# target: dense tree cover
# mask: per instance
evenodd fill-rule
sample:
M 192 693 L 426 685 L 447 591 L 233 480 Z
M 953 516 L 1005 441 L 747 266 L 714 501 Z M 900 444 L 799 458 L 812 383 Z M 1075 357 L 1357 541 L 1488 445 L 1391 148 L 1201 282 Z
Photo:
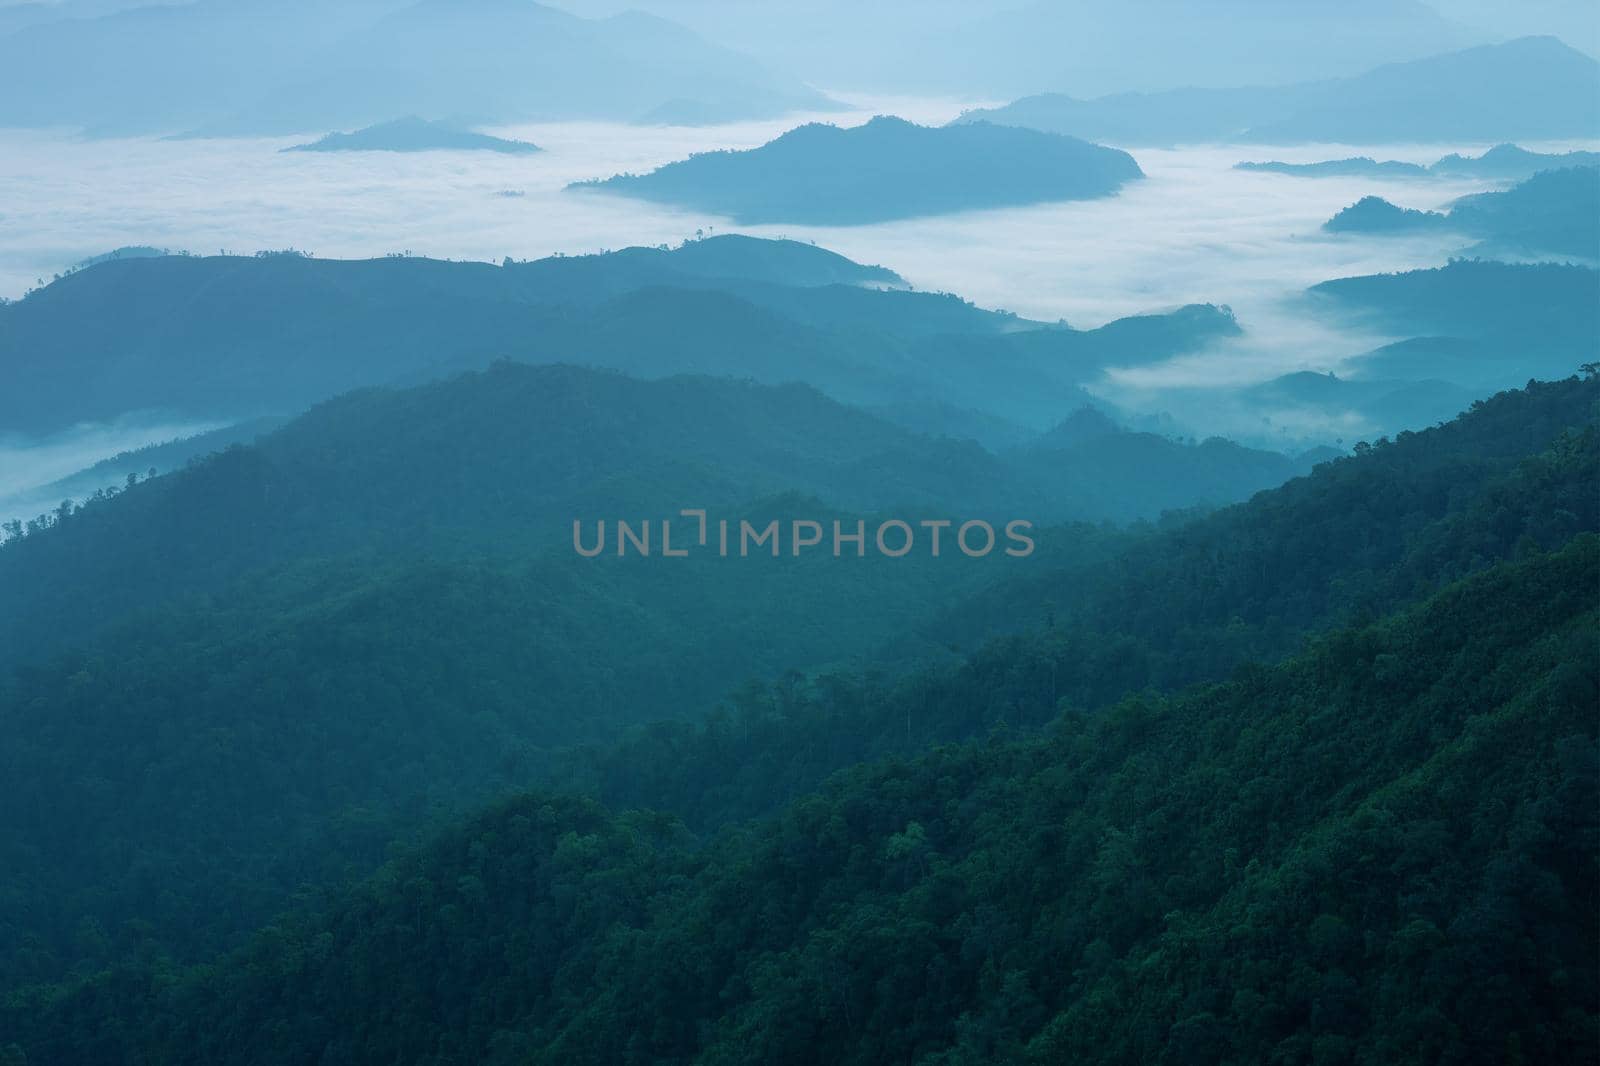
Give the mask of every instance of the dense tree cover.
M 509 802 L 393 863 L 348 895 L 273 924 L 234 956 L 187 970 L 130 961 L 67 988 L 13 994 L 4 1016 L 28 1062 L 256 1063 L 1009 1062 L 1309 1063 L 1582 1061 L 1600 1038 L 1597 730 L 1600 539 L 1585 533 L 1563 548 L 1470 577 L 1394 618 L 1329 634 L 1278 668 L 1247 667 L 1229 681 L 1174 697 L 1136 696 L 1097 716 L 1066 710 L 1042 735 L 984 740 L 844 771 L 770 820 L 731 827 L 696 849 L 671 818 L 537 793 Z
M 477 555 L 517 559 L 551 550 L 571 554 L 572 521 L 662 520 L 686 508 L 707 508 L 736 522 L 755 501 L 780 492 L 815 496 L 828 508 L 903 518 L 1051 521 L 1154 518 L 1165 510 L 1231 503 L 1307 469 L 1308 463 L 1219 441 L 1195 447 L 1147 434 L 1120 434 L 1043 456 L 996 456 L 970 441 L 928 439 L 797 385 L 765 387 L 745 382 L 686 377 L 644 382 L 607 371 L 500 363 L 486 371 L 407 390 L 369 390 L 330 401 L 252 446 L 236 448 L 73 513 L 39 535 L 0 545 L 0 581 L 12 610 L 0 619 L 0 668 L 86 637 L 125 613 L 182 595 L 213 594 L 246 575 L 299 559 L 358 553 L 385 563 Z
M 750 150 L 704 152 L 640 175 L 625 174 L 572 186 L 715 212 L 742 224 L 793 223 L 816 225 L 856 225 L 979 209 L 1108 196 L 1144 175 L 1133 157 L 1122 151 L 1055 134 L 977 121 L 930 129 L 896 117 L 880 116 L 852 129 L 814 123 L 793 129 L 767 144 Z
M 22 671 L 0 690 L 0 724 L 11 739 L 0 778 L 0 804 L 17 814 L 0 828 L 0 861 L 23 873 L 7 883 L 0 923 L 10 981 L 51 978 L 140 949 L 193 959 L 261 920 L 300 886 L 334 881 L 377 860 L 386 842 L 476 800 L 536 780 L 675 813 L 698 831 L 767 812 L 846 765 L 981 735 L 998 726 L 1037 729 L 1064 703 L 1091 711 L 1134 691 L 1219 679 L 1250 658 L 1274 659 L 1354 611 L 1386 613 L 1460 576 L 1600 527 L 1592 492 L 1597 432 L 1564 433 L 1591 420 L 1598 384 L 1574 380 L 1498 396 L 1453 424 L 1371 449 L 1212 517 L 1137 536 L 1076 526 L 1049 532 L 1025 567 L 1035 576 L 980 592 L 1002 574 L 991 560 L 717 560 L 501 561 L 464 554 L 456 561 L 402 563 L 364 557 L 287 566 L 141 614 L 83 650 Z M 808 672 L 742 690 L 702 725 L 655 725 L 613 747 L 605 742 L 624 726 L 707 709 L 743 680 L 799 667 Z M 869 670 L 916 662 L 949 645 L 981 650 L 934 673 L 876 680 Z M 355 477 L 320 510 L 328 536 L 368 501 Z M 352 406 L 327 418 L 357 439 L 389 441 Z M 788 497 L 766 505 L 775 515 L 820 506 Z M 1038 630 L 981 648 L 992 632 Z M 693 455 L 693 436 L 675 441 L 677 454 Z M 429 420 L 406 417 L 424 441 Z M 940 604 L 963 603 L 940 621 Z
M 1570 381 L 1497 396 L 1457 422 L 1377 446 L 1238 506 L 1164 530 L 1107 556 L 986 588 L 919 632 L 920 643 L 976 648 L 938 676 L 920 673 L 892 684 L 854 670 L 745 687 L 704 723 L 657 723 L 633 731 L 619 743 L 592 747 L 552 768 L 555 778 L 596 793 L 613 805 L 667 808 L 696 829 L 768 813 L 745 803 L 800 795 L 833 770 L 867 759 L 906 754 L 1003 727 L 1033 728 L 1050 718 L 1059 702 L 1087 710 L 1108 705 L 1130 691 L 1163 690 L 1221 678 L 1248 661 L 1274 661 L 1318 631 L 1389 613 L 1450 583 L 1527 552 L 1556 550 L 1578 533 L 1600 531 L 1600 447 L 1595 384 Z M 1519 452 L 1544 434 L 1554 434 L 1550 448 L 1529 456 Z M 1001 641 L 985 637 L 1021 627 L 1025 630 Z M 749 786 L 770 781 L 770 793 Z

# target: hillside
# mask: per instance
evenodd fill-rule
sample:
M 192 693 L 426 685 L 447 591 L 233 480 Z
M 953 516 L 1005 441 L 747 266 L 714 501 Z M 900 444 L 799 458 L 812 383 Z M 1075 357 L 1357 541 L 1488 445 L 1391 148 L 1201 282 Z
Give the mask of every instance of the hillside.
M 1596 358 L 1595 338 L 1600 335 L 1600 308 L 1594 297 L 1600 289 L 1600 274 L 1588 267 L 1548 263 L 1528 265 L 1475 260 L 1455 260 L 1441 268 L 1331 280 L 1310 288 L 1311 309 L 1366 324 L 1403 338 L 1441 338 L 1424 345 L 1411 345 L 1402 364 L 1368 364 L 1376 377 L 1395 376 L 1403 365 L 1411 374 L 1476 386 L 1489 382 L 1504 387 L 1534 376 L 1565 374 Z
M 0 547 L 0 581 L 14 610 L 0 618 L 0 665 L 13 664 L 88 635 L 126 612 L 187 596 L 212 595 L 247 574 L 299 559 L 338 558 L 350 552 L 381 561 L 491 556 L 516 558 L 569 548 L 573 520 L 659 520 L 687 507 L 737 509 L 769 497 L 795 493 L 842 512 L 1054 521 L 1154 519 L 1164 511 L 1235 502 L 1307 470 L 1288 457 L 1216 440 L 1198 448 L 1143 433 L 1102 440 L 1051 457 L 995 456 L 971 441 L 925 438 L 798 385 L 773 387 L 709 378 L 632 379 L 613 372 L 500 363 L 485 371 L 414 389 L 355 393 L 330 401 L 251 445 L 235 447 L 71 513 L 32 523 L 36 533 Z
M 1332 233 L 1397 234 L 1448 228 L 1449 220 L 1446 215 L 1435 212 L 1401 208 L 1379 197 L 1367 196 L 1349 207 L 1343 209 L 1323 225 L 1323 230 Z
M 178 478 L 157 479 L 0 551 L 7 588 L 35 580 L 54 598 L 19 599 L 15 614 L 46 630 L 79 634 L 80 648 L 29 662 L 0 684 L 0 721 L 12 741 L 0 774 L 0 799 L 15 814 L 0 837 L 0 862 L 29 874 L 8 884 L 0 924 L 9 983 L 59 980 L 75 967 L 105 965 L 142 944 L 182 959 L 202 958 L 273 914 L 301 886 L 329 885 L 372 866 L 387 842 L 528 781 L 595 781 L 624 806 L 668 807 L 700 827 L 766 810 L 852 762 L 1049 720 L 1058 700 L 1093 709 L 1137 691 L 1223 677 L 1249 658 L 1277 658 L 1355 610 L 1395 608 L 1485 565 L 1539 548 L 1551 549 L 1600 523 L 1591 491 L 1597 437 L 1562 432 L 1593 421 L 1594 381 L 1507 394 L 1439 430 L 1407 436 L 1196 523 L 1139 538 L 1087 527 L 1041 530 L 1037 555 L 1027 559 L 576 559 L 563 551 L 506 559 L 480 550 L 421 558 L 383 550 L 388 541 L 426 536 L 431 514 L 454 516 L 455 535 L 512 537 L 540 501 L 494 490 L 540 482 L 560 491 L 562 517 L 693 490 L 695 502 L 721 512 L 716 483 L 642 463 L 637 449 L 653 438 L 640 418 L 671 421 L 680 465 L 711 448 L 742 457 L 721 491 L 759 482 L 762 469 L 801 486 L 848 451 L 833 477 L 892 484 L 899 499 L 918 476 L 952 492 L 994 491 L 994 467 L 958 449 L 895 454 L 895 433 L 799 391 L 586 379 L 570 371 L 503 371 L 441 389 L 499 396 L 516 406 L 515 374 L 537 382 L 565 372 L 569 391 L 560 410 L 597 418 L 599 389 L 674 395 L 656 414 L 622 407 L 595 428 L 644 489 L 583 465 L 594 444 L 567 425 L 531 420 L 536 432 L 567 441 L 570 455 L 547 466 L 404 464 L 333 467 L 324 503 L 291 480 L 262 481 L 251 468 L 311 470 L 347 453 L 340 435 L 389 441 L 384 408 L 437 437 L 417 441 L 420 454 L 480 423 L 461 407 L 451 419 L 417 417 L 419 404 L 436 400 L 427 390 L 388 403 L 342 401 L 320 412 L 320 432 L 293 439 L 295 425 Z M 557 748 L 574 743 L 605 745 L 628 725 L 693 715 L 749 679 L 791 674 L 732 698 L 758 718 L 726 737 L 714 720 L 643 737 L 642 763 L 631 743 L 611 758 L 564 758 Z M 994 634 L 1044 628 L 1035 638 L 998 643 L 955 669 L 876 693 L 847 663 L 912 664 L 941 649 L 981 647 Z M 817 500 L 773 498 L 735 509 L 753 519 L 849 518 Z M 730 434 L 729 420 L 786 443 L 782 453 Z M 306 517 L 301 533 L 288 532 L 259 502 Z M 107 936 L 83 942 L 74 931 L 86 913 Z M 441 487 L 396 507 L 400 485 Z M 232 549 L 254 564 L 224 584 Z M 118 595 L 135 594 L 144 607 L 120 621 Z M 489 439 L 466 437 L 469 455 L 497 454 Z M 90 639 L 87 614 L 116 623 Z M 763 789 L 742 797 L 732 783 L 750 779 Z M 368 550 L 335 554 L 346 537 Z
M 1591 137 L 1600 124 L 1600 62 L 1549 37 L 1532 37 L 1381 66 L 1354 77 L 1253 88 L 1177 89 L 1154 93 L 1127 93 L 1086 100 L 1055 93 L 1025 97 L 1001 108 L 973 110 L 958 120 L 1019 126 L 1125 146 L 1183 144 L 1200 142 L 1277 144 L 1338 143 L 1342 144 L 1493 142 Z
M 964 211 L 1109 196 L 1125 183 L 1143 176 L 1136 162 L 1125 153 L 1072 139 L 978 123 L 937 129 L 880 116 L 862 126 L 845 129 L 819 123 L 800 127 L 754 150 L 703 153 L 643 175 L 620 175 L 573 186 L 714 212 L 742 224 L 789 222 L 812 225 L 855 225 Z
M 1541 172 L 1508 190 L 1476 194 L 1458 199 L 1446 214 L 1404 209 L 1372 195 L 1343 210 L 1322 226 L 1330 233 L 1399 234 L 1430 230 L 1452 230 L 1484 241 L 1483 248 L 1513 255 L 1557 255 L 1591 262 L 1600 259 L 1600 167 L 1578 167 Z
M 904 284 L 891 270 L 861 265 L 808 244 L 729 236 L 697 241 L 672 250 L 637 248 L 606 254 L 496 265 L 403 258 L 345 262 L 284 255 L 263 257 L 166 257 L 108 262 L 70 274 L 19 302 L 0 306 L 0 426 L 30 436 L 149 410 L 212 422 L 291 412 L 350 389 L 381 384 L 414 384 L 485 366 L 497 358 L 608 367 L 651 378 L 686 373 L 747 377 L 774 384 L 803 380 L 846 402 L 879 405 L 915 399 L 957 403 L 1043 427 L 1082 401 L 1077 386 L 1108 366 L 1175 355 L 1239 330 L 1232 317 L 1216 308 L 1194 307 L 1079 332 L 974 307 L 954 296 L 876 288 Z
M 431 1061 L 444 1045 L 460 1061 L 726 1061 L 878 1063 L 956 1054 L 966 1061 L 1250 1060 L 1415 1053 L 1467 1062 L 1508 1041 L 1542 1061 L 1575 1061 L 1590 1053 L 1597 995 L 1595 702 L 1600 692 L 1592 654 L 1600 621 L 1589 592 L 1600 578 L 1600 543 L 1587 535 L 1558 552 L 1487 571 L 1394 618 L 1330 634 L 1287 663 L 1176 697 L 1133 697 L 1097 717 L 1066 709 L 1039 737 L 994 739 L 847 771 L 773 816 L 689 849 L 671 818 L 536 793 L 498 806 L 315 912 L 283 919 L 219 965 L 177 974 L 133 967 L 110 971 L 65 997 L 16 1000 L 10 1014 L 31 1063 L 141 1056 L 166 1062 Z

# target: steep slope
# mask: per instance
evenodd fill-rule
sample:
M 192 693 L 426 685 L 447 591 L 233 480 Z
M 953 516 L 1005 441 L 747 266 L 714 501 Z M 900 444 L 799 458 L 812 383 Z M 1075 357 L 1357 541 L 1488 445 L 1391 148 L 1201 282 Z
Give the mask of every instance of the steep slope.
M 1497 1061 L 1507 1043 L 1543 1061 L 1576 1061 L 1591 1051 L 1597 1003 L 1596 758 L 1595 583 L 1600 580 L 1600 542 L 1587 535 L 1559 552 L 1486 572 L 1391 620 L 1334 634 L 1290 662 L 1175 698 L 1134 698 L 1095 718 L 1067 711 L 1044 737 L 970 745 L 846 772 L 768 821 L 723 834 L 701 852 L 681 847 L 671 820 L 643 812 L 617 817 L 591 804 L 534 794 L 488 812 L 317 913 L 280 922 L 222 964 L 182 975 L 116 970 L 63 998 L 20 999 L 10 1008 L 30 1062 L 142 1056 L 168 1062 L 364 1061 L 701 1062 L 1064 1061 L 1300 1061 L 1416 1054 L 1466 1062 Z
M 1003 723 L 1030 729 L 1046 722 L 1061 702 L 1094 709 L 1130 692 L 1222 677 L 1252 657 L 1275 658 L 1357 608 L 1390 609 L 1457 576 L 1600 526 L 1592 493 L 1597 435 L 1560 436 L 1592 416 L 1597 385 L 1572 381 L 1498 398 L 1456 424 L 1367 452 L 1199 523 L 1133 541 L 1091 527 L 1044 531 L 1032 559 L 717 559 L 466 558 L 388 561 L 380 554 L 304 559 L 143 611 L 75 652 L 19 670 L 0 689 L 0 725 L 8 736 L 0 799 L 13 814 L 0 837 L 0 862 L 20 872 L 0 899 L 8 984 L 49 980 L 141 950 L 196 960 L 263 920 L 301 886 L 328 884 L 374 863 L 388 840 L 413 834 L 431 818 L 534 779 L 592 785 L 621 806 L 663 807 L 701 828 L 764 812 L 846 764 L 982 734 Z M 703 710 L 743 679 L 795 668 L 818 672 L 734 695 L 735 719 L 654 728 L 608 754 L 567 758 L 555 746 L 605 740 L 627 725 Z M 329 542 L 363 528 L 360 516 L 401 489 L 355 467 L 313 517 Z M 791 479 L 882 432 L 845 411 L 832 423 L 792 423 L 813 451 L 788 446 Z M 145 559 L 171 557 L 191 589 L 199 572 L 176 537 L 129 538 L 114 521 L 68 576 L 94 591 L 116 586 L 117 568 L 85 571 L 106 545 L 133 540 Z M 1042 626 L 1043 633 L 996 643 L 958 668 L 884 687 L 869 669 L 915 662 L 937 648 L 980 646 L 992 634 Z M 276 455 L 340 454 L 339 431 L 367 441 L 393 438 L 350 400 L 325 412 L 329 432 Z M 723 415 L 671 382 L 684 462 L 716 437 Z M 59 571 L 51 589 L 71 613 L 57 620 L 41 601 L 20 611 L 36 625 L 81 634 L 111 603 L 70 598 Z M 789 392 L 762 409 L 747 395 L 729 410 L 777 439 L 803 393 Z M 464 508 L 463 537 L 505 507 L 511 532 L 529 517 L 512 498 L 492 496 L 472 510 L 460 496 L 437 509 Z M 818 502 L 783 498 L 742 508 L 753 519 L 836 516 Z M 93 511 L 0 554 L 36 562 Z M 918 455 L 944 481 L 992 482 L 992 468 L 959 472 L 960 454 Z M 278 532 L 258 513 L 194 540 L 226 540 L 260 524 L 268 547 Z M 776 467 L 748 442 L 732 483 Z M 159 479 L 103 507 L 156 506 Z M 422 465 L 400 471 L 409 486 L 461 477 Z M 860 469 L 910 484 L 889 451 Z M 601 439 L 614 436 L 642 412 L 602 416 Z M 668 492 L 673 470 L 645 468 L 651 489 Z M 637 491 L 601 480 L 607 508 Z M 490 483 L 517 483 L 511 466 L 488 467 Z M 487 376 L 481 386 L 507 395 L 509 380 Z M 595 404 L 572 403 L 575 418 L 596 418 Z M 86 914 L 105 936 L 76 935 Z M 422 506 L 394 524 L 424 523 Z

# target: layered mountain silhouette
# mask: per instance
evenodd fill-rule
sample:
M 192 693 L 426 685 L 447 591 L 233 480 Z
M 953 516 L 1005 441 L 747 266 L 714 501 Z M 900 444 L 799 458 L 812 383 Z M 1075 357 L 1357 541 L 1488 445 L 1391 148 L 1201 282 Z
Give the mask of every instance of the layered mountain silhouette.
M 0 122 L 10 125 L 73 125 L 96 133 L 199 132 L 210 134 L 279 134 L 365 126 L 405 114 L 477 124 L 583 118 L 631 121 L 673 101 L 695 101 L 732 117 L 753 118 L 831 106 L 827 99 L 797 82 L 774 75 L 749 58 L 713 45 L 674 23 L 635 13 L 588 20 L 527 0 L 357 0 L 332 6 L 303 0 L 201 0 L 191 4 L 142 7 L 93 18 L 46 22 L 0 38 Z
M 1457 200 L 1446 213 L 1402 209 L 1378 197 L 1367 197 L 1339 213 L 1322 227 L 1333 233 L 1388 234 L 1447 229 L 1481 239 L 1481 248 L 1516 255 L 1554 255 L 1592 262 L 1600 259 L 1600 167 L 1576 167 L 1540 173 L 1509 190 L 1470 195 Z
M 1478 156 L 1468 156 L 1452 153 L 1427 166 L 1394 160 L 1377 161 L 1368 157 L 1357 157 L 1303 164 L 1294 164 L 1276 161 L 1238 163 L 1234 169 L 1311 177 L 1335 177 L 1366 176 L 1382 178 L 1459 177 L 1522 180 L 1542 171 L 1578 167 L 1600 166 L 1600 153 L 1584 151 L 1545 153 L 1529 151 L 1512 144 L 1501 144 Z
M 367 151 L 416 152 L 437 150 L 488 151 L 510 154 L 533 154 L 542 150 L 531 143 L 494 137 L 442 122 L 431 122 L 411 116 L 371 126 L 350 133 L 332 132 L 314 142 L 293 146 L 282 151 L 313 152 Z
M 290 413 L 336 393 L 366 385 L 423 381 L 507 357 L 534 363 L 570 362 L 619 369 L 647 377 L 692 373 L 749 377 L 775 384 L 802 379 L 845 401 L 873 406 L 934 401 L 974 408 L 1042 429 L 1082 402 L 1079 386 L 1111 366 L 1157 361 L 1239 332 L 1230 314 L 1204 305 L 1079 331 L 980 309 L 952 296 L 875 287 L 902 284 L 897 275 L 806 244 L 728 236 L 693 242 L 673 250 L 637 248 L 604 255 L 556 258 L 498 266 L 401 258 L 338 262 L 294 256 L 125 258 L 73 273 L 0 312 L 0 421 L 18 433 L 41 434 L 134 411 L 161 411 L 212 420 Z
M 1600 126 L 1600 62 L 1549 37 L 1531 37 L 1384 66 L 1353 77 L 1258 88 L 1179 89 L 1156 93 L 1128 93 L 1085 100 L 1057 94 L 1030 96 L 998 109 L 972 111 L 958 121 L 982 121 L 1026 127 L 1120 145 L 1165 145 L 1202 142 L 1304 143 L 1417 143 L 1590 137 Z
M 1312 307 L 1405 338 L 1354 363 L 1374 378 L 1438 379 L 1476 387 L 1502 387 L 1532 378 L 1570 372 L 1596 358 L 1595 336 L 1600 336 L 1600 271 L 1576 264 L 1515 264 L 1475 260 L 1456 260 L 1441 268 L 1331 280 L 1311 288 Z

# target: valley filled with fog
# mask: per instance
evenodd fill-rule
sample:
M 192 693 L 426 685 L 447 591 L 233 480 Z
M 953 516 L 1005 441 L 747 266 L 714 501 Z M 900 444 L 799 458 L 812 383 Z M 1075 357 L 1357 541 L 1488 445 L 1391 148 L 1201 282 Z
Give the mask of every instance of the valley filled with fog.
M 308 138 L 81 138 L 57 131 L 0 130 L 0 220 L 8 237 L 0 249 L 0 290 L 13 299 L 75 264 L 120 247 L 145 246 L 200 255 L 296 249 L 322 258 L 357 259 L 397 254 L 494 263 L 682 242 L 702 235 L 734 232 L 812 242 L 862 263 L 889 266 L 917 290 L 953 293 L 980 306 L 1081 328 L 1201 302 L 1231 307 L 1244 333 L 1156 364 L 1110 373 L 1089 391 L 1192 437 L 1220 434 L 1263 446 L 1301 448 L 1358 438 L 1376 428 L 1362 420 L 1285 412 L 1275 425 L 1226 403 L 1227 390 L 1303 370 L 1360 375 L 1360 356 L 1399 336 L 1304 311 L 1304 289 L 1330 279 L 1436 266 L 1472 243 L 1453 233 L 1371 237 L 1321 233 L 1322 222 L 1362 196 L 1376 195 L 1428 210 L 1503 184 L 1486 179 L 1324 178 L 1313 181 L 1234 169 L 1243 160 L 1303 162 L 1361 156 L 1427 164 L 1450 151 L 1475 156 L 1493 146 L 1485 143 L 1408 145 L 1256 144 L 1134 149 L 1146 177 L 1109 199 L 984 210 L 860 226 L 736 225 L 715 214 L 568 188 L 574 182 L 619 173 L 640 173 L 699 152 L 756 147 L 808 118 L 851 127 L 888 112 L 930 125 L 948 122 L 979 103 L 900 97 L 864 99 L 852 111 L 705 127 L 660 127 L 591 122 L 496 126 L 490 131 L 546 149 L 527 157 L 475 152 L 285 152 Z M 175 423 L 166 413 L 132 410 L 114 422 L 86 425 L 41 441 L 1 430 L 0 508 L 10 517 L 31 516 L 59 504 L 43 486 L 120 452 L 216 427 L 214 423 Z M 1592 147 L 1597 141 L 1524 144 L 1546 153 Z

